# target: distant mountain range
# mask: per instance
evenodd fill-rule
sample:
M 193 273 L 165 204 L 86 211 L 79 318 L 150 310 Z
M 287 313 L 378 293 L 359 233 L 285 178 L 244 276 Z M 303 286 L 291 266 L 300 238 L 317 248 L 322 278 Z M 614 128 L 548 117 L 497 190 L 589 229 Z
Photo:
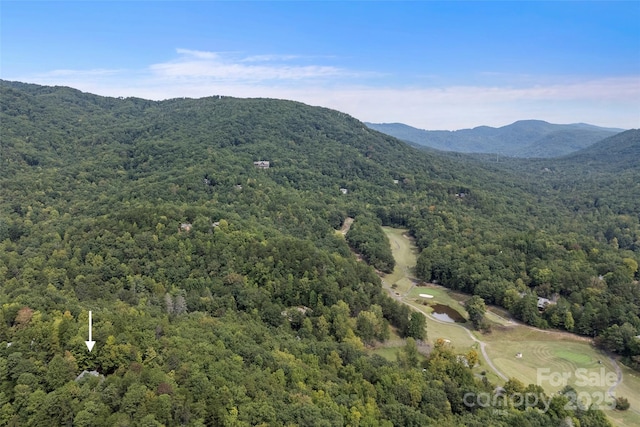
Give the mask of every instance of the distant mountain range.
M 486 126 L 454 131 L 424 130 L 399 123 L 365 123 L 370 128 L 422 147 L 427 147 L 443 151 L 452 151 L 466 153 L 495 153 L 500 155 L 518 157 L 538 157 L 545 158 L 562 156 L 580 150 L 600 141 L 623 131 L 623 129 L 605 128 L 582 123 L 574 124 L 553 124 L 539 120 L 522 120 L 509 125 L 497 128 Z

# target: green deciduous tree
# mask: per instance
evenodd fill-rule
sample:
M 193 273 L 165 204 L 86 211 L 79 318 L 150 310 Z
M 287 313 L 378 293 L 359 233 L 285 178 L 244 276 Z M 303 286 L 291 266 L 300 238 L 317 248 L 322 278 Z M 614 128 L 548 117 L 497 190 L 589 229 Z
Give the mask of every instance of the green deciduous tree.
M 469 318 L 472 323 L 475 329 L 479 329 L 483 323 L 486 310 L 486 306 L 484 301 L 479 295 L 475 295 L 465 302 L 465 308 L 469 315 Z
M 426 339 L 427 335 L 426 328 L 426 318 L 423 313 L 418 312 L 414 311 L 410 313 L 410 318 L 406 334 L 406 336 L 410 337 L 416 340 L 422 340 Z

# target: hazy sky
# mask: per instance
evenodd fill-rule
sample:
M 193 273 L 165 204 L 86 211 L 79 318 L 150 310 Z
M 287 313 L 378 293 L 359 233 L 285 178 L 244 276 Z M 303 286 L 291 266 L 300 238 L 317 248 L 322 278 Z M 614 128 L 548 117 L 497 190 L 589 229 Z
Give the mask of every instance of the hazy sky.
M 181 1 L 98 2 L 4 1 L 0 2 L 0 78 L 50 85 L 65 85 L 101 95 L 132 96 L 154 99 L 219 95 L 283 98 L 337 109 L 369 122 L 401 122 L 424 129 L 458 129 L 482 125 L 501 126 L 520 119 L 541 119 L 556 123 L 586 123 L 623 128 L 640 127 L 640 1 L 608 2 L 429 2 L 247 2 Z

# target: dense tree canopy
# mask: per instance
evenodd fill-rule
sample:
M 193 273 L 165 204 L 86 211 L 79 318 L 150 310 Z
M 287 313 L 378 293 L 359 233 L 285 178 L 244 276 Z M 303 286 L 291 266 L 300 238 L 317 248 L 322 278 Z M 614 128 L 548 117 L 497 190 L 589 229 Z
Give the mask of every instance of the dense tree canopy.
M 464 406 L 464 393 L 493 392 L 495 386 L 475 377 L 454 352 L 438 344 L 426 359 L 416 358 L 415 340 L 425 339 L 424 318 L 387 296 L 373 267 L 356 259 L 353 249 L 379 270 L 390 271 L 394 262 L 380 224 L 409 227 L 422 251 L 417 265 L 419 277 L 479 296 L 488 304 L 501 304 L 528 323 L 599 336 L 603 346 L 633 359 L 639 350 L 633 334 L 639 334 L 637 268 L 640 250 L 637 211 L 623 192 L 618 198 L 600 197 L 597 207 L 580 198 L 588 188 L 576 183 L 570 201 L 563 197 L 570 178 L 544 181 L 537 189 L 508 168 L 497 168 L 472 159 L 424 153 L 369 129 L 346 114 L 287 101 L 219 97 L 154 101 L 97 97 L 70 89 L 0 82 L 0 120 L 0 423 L 11 425 L 398 425 L 556 425 L 567 416 L 605 426 L 596 410 L 543 413 L 512 407 L 496 416 L 493 409 Z M 408 340 L 398 363 L 367 354 L 366 347 L 389 337 L 391 327 Z M 94 350 L 87 352 L 88 310 L 92 310 Z M 356 219 L 345 239 L 335 232 L 348 216 Z M 537 297 L 551 298 L 555 303 L 540 312 Z M 624 169 L 624 176 L 637 177 L 637 167 Z M 255 161 L 269 161 L 269 168 L 255 167 Z M 604 180 L 599 192 L 618 182 Z M 625 136 L 637 143 L 637 133 Z
M 379 224 L 379 220 L 374 219 L 363 215 L 358 215 L 346 235 L 347 243 L 361 254 L 366 262 L 382 272 L 391 273 L 395 265 L 395 261 L 392 254 L 389 241 Z

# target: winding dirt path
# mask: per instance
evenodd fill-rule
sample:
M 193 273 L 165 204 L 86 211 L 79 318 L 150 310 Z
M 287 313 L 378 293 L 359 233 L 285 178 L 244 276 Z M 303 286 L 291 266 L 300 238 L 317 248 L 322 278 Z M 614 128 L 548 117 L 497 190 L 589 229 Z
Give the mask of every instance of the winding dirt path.
M 347 217 L 344 222 L 340 231 L 340 232 L 342 235 L 346 235 L 354 221 L 354 218 L 350 217 Z
M 444 322 L 440 320 L 435 318 L 427 313 L 423 313 L 435 322 L 436 322 L 456 327 L 463 329 L 474 342 L 478 343 L 482 354 L 489 367 L 493 370 L 496 375 L 505 381 L 509 378 L 501 372 L 494 364 L 488 355 L 486 349 L 487 343 L 478 339 L 469 329 L 461 325 L 456 324 L 452 324 L 448 322 Z M 413 308 L 416 308 L 408 304 L 404 301 L 401 301 Z
M 617 380 L 608 390 L 608 392 L 609 396 L 615 399 L 615 390 L 617 387 L 622 381 L 622 371 L 613 357 L 609 356 L 610 361 L 614 367 L 617 375 Z
M 482 354 L 489 367 L 494 371 L 497 376 L 505 381 L 509 379 L 502 373 L 494 364 L 486 351 L 487 343 L 478 339 L 469 329 L 461 325 L 444 322 L 435 318 L 429 314 L 422 312 L 431 320 L 436 322 L 463 329 L 474 342 L 478 343 Z M 416 265 L 404 265 L 404 263 L 400 263 L 405 278 L 410 280 L 412 284 L 407 291 L 402 294 L 398 294 L 395 290 L 391 288 L 391 284 L 387 283 L 384 279 L 382 281 L 385 288 L 394 299 L 407 305 L 412 309 L 417 309 L 405 300 L 415 286 L 417 279 L 411 275 L 411 271 Z M 392 252 L 399 252 L 402 250 L 411 250 L 412 241 L 404 234 L 401 236 L 405 239 L 389 239 L 392 247 Z M 395 263 L 398 263 L 398 258 Z M 406 246 L 404 248 L 400 245 Z

